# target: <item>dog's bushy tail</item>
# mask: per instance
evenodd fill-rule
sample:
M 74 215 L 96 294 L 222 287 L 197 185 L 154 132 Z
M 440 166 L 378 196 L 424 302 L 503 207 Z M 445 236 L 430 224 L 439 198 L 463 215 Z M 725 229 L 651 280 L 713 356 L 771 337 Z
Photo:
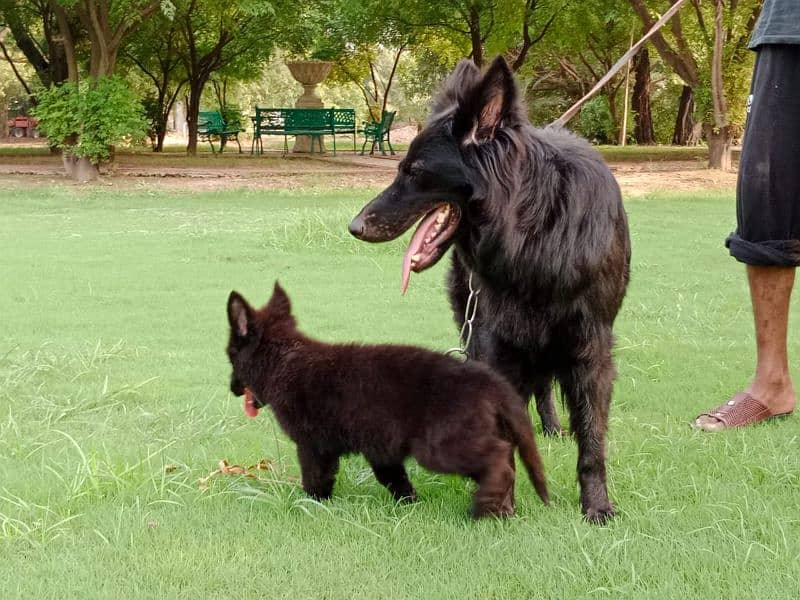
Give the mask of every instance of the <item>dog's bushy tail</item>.
M 533 428 L 529 414 L 524 404 L 517 394 L 506 394 L 502 406 L 502 416 L 513 438 L 513 442 L 517 445 L 521 460 L 538 495 L 545 505 L 549 505 L 549 498 L 544 471 L 540 455 L 535 442 Z

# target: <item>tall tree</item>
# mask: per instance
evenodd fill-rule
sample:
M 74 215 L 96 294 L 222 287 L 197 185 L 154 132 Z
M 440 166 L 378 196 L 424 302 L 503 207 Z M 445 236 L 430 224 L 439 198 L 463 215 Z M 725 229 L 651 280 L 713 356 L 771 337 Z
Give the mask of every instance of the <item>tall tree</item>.
M 388 0 L 383 4 L 391 10 L 392 17 L 405 28 L 412 28 L 434 30 L 464 49 L 467 56 L 478 66 L 483 66 L 487 52 L 507 54 L 513 69 L 517 71 L 523 66 L 531 48 L 543 39 L 569 0 L 441 0 L 435 3 L 424 0 Z
M 146 107 L 155 138 L 153 149 L 157 152 L 162 151 L 169 115 L 187 79 L 180 51 L 181 39 L 178 20 L 161 14 L 149 18 L 132 37 L 124 52 L 124 58 L 136 67 L 154 85 L 155 93 L 146 97 Z
M 650 100 L 651 96 L 651 69 L 648 49 L 645 45 L 636 55 L 633 60 L 634 84 L 632 96 L 632 109 L 634 113 L 634 137 L 637 143 L 641 145 L 655 144 L 655 137 L 653 125 Z
M 285 0 L 233 0 L 222 2 L 215 0 L 177 0 L 175 18 L 178 22 L 182 40 L 180 55 L 187 76 L 188 98 L 187 109 L 188 139 L 187 152 L 192 155 L 196 154 L 198 137 L 198 118 L 203 91 L 213 74 L 223 69 L 233 68 L 242 75 L 249 73 L 253 76 L 259 75 L 261 66 L 269 57 L 276 45 L 283 30 L 288 29 L 299 20 L 301 3 Z
M 731 141 L 735 129 L 732 125 L 729 98 L 736 98 L 736 105 L 740 105 L 747 88 L 741 83 L 750 79 L 747 75 L 752 63 L 747 51 L 747 44 L 761 8 L 761 0 L 729 0 L 726 6 L 721 0 L 704 3 L 693 0 L 673 18 L 667 31 L 660 31 L 651 38 L 654 46 L 664 61 L 681 79 L 685 86 L 681 95 L 673 140 L 679 142 L 684 141 L 690 127 L 690 108 L 697 102 L 696 110 L 710 148 L 709 167 L 724 169 L 730 167 Z M 628 0 L 645 27 L 649 29 L 655 21 L 654 14 L 668 4 L 662 0 Z M 740 112 L 736 121 L 744 120 Z
M 93 80 L 114 74 L 119 52 L 128 38 L 144 20 L 160 10 L 171 13 L 173 6 L 169 0 L 50 0 L 49 4 L 57 19 L 60 39 L 64 49 L 70 81 L 78 81 L 78 61 L 76 46 L 74 20 L 78 19 L 89 41 L 88 76 Z
M 41 85 L 46 88 L 64 81 L 68 78 L 68 67 L 64 47 L 59 38 L 57 18 L 49 0 L 0 0 L 0 23 L 4 24 L 10 31 L 16 46 L 34 70 Z M 14 69 L 15 75 L 27 92 L 32 95 L 33 88 L 32 83 L 24 78 L 19 71 Z M 0 48 L 7 60 L 11 56 L 5 41 L 0 42 Z
M 552 34 L 532 59 L 534 81 L 531 86 L 537 88 L 540 93 L 546 91 L 567 98 L 571 105 L 598 83 L 629 47 L 633 17 L 625 0 L 607 0 L 589 12 L 584 5 L 577 3 L 569 4 L 554 25 Z M 600 93 L 607 101 L 609 125 L 601 139 L 618 140 L 621 128 L 623 95 L 620 91 L 625 79 L 625 72 L 619 72 L 604 85 Z M 590 106 L 596 107 L 604 105 L 601 98 Z
M 680 145 L 685 145 L 696 140 L 696 133 L 693 116 L 695 91 L 700 84 L 700 68 L 696 57 L 689 45 L 684 29 L 682 13 L 678 12 L 668 24 L 674 41 L 670 42 L 663 31 L 659 31 L 651 38 L 651 42 L 662 58 L 683 81 L 684 85 L 679 101 L 672 143 Z M 633 9 L 641 20 L 646 30 L 650 29 L 657 20 L 646 0 L 629 0 Z M 655 4 L 655 0 L 650 0 L 650 4 Z M 703 14 L 698 10 L 701 20 Z
M 293 51 L 302 55 L 334 61 L 334 67 L 327 80 L 334 82 L 347 82 L 356 85 L 364 98 L 368 110 L 377 112 L 376 118 L 380 119 L 380 111 L 386 109 L 401 57 L 425 37 L 425 32 L 395 19 L 393 11 L 383 0 L 314 0 L 312 7 L 303 17 L 314 24 L 313 31 L 304 31 L 304 40 L 295 40 Z

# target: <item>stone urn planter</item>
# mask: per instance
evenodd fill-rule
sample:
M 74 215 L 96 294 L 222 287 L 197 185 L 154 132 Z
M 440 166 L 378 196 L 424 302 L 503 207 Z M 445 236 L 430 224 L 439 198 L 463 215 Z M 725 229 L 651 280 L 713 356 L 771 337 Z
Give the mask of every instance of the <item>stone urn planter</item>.
M 333 62 L 310 60 L 299 60 L 295 61 L 287 61 L 286 64 L 294 79 L 301 83 L 304 89 L 303 94 L 296 100 L 295 108 L 323 108 L 323 103 L 316 90 L 317 85 L 325 79 L 333 66 Z M 294 147 L 293 152 L 309 153 L 311 149 L 311 136 L 297 136 Z M 320 137 L 319 149 L 315 147 L 315 151 L 324 152 L 324 146 Z

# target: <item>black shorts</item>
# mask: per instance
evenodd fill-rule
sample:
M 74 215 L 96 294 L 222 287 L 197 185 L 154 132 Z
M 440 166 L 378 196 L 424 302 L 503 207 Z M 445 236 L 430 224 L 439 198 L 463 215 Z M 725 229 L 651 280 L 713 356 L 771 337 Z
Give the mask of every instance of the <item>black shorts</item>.
M 747 112 L 747 119 L 739 168 L 737 188 L 737 230 L 727 238 L 726 245 L 737 260 L 750 265 L 795 267 L 800 265 L 800 45 L 763 45 L 758 48 Z

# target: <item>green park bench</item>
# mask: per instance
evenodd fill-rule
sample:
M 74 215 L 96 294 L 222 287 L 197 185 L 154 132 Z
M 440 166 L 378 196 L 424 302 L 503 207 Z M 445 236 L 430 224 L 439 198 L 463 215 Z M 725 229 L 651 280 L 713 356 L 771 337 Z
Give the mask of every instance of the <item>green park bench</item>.
M 251 153 L 263 153 L 263 147 L 262 136 L 278 135 L 284 137 L 284 153 L 288 153 L 288 137 L 292 136 L 305 135 L 311 137 L 311 154 L 313 154 L 315 145 L 320 149 L 322 136 L 331 135 L 333 143 L 333 154 L 336 155 L 336 135 L 353 135 L 353 151 L 356 152 L 356 122 L 354 109 L 312 108 L 272 108 L 256 107 L 256 113 L 252 118 L 254 129 Z
M 235 140 L 239 148 L 240 154 L 242 150 L 238 135 L 243 129 L 239 127 L 229 127 L 226 123 L 220 111 L 200 111 L 198 117 L 198 127 L 197 132 L 200 139 L 209 142 L 213 153 L 215 153 L 213 139 L 217 137 L 220 141 L 220 153 L 222 153 L 228 140 L 231 139 Z
M 382 116 L 380 121 L 372 121 L 364 123 L 363 129 L 361 130 L 365 137 L 364 143 L 362 146 L 361 154 L 363 155 L 367 144 L 371 143 L 370 155 L 374 154 L 376 144 L 379 148 L 382 155 L 386 155 L 384 147 L 384 141 L 388 145 L 391 155 L 396 154 L 390 142 L 390 136 L 391 126 L 397 111 L 382 111 Z
M 356 114 L 354 109 L 333 108 L 332 115 L 334 134 L 334 149 L 335 147 L 335 134 L 352 136 L 353 142 L 353 152 L 356 153 L 356 137 L 357 133 L 356 120 Z

